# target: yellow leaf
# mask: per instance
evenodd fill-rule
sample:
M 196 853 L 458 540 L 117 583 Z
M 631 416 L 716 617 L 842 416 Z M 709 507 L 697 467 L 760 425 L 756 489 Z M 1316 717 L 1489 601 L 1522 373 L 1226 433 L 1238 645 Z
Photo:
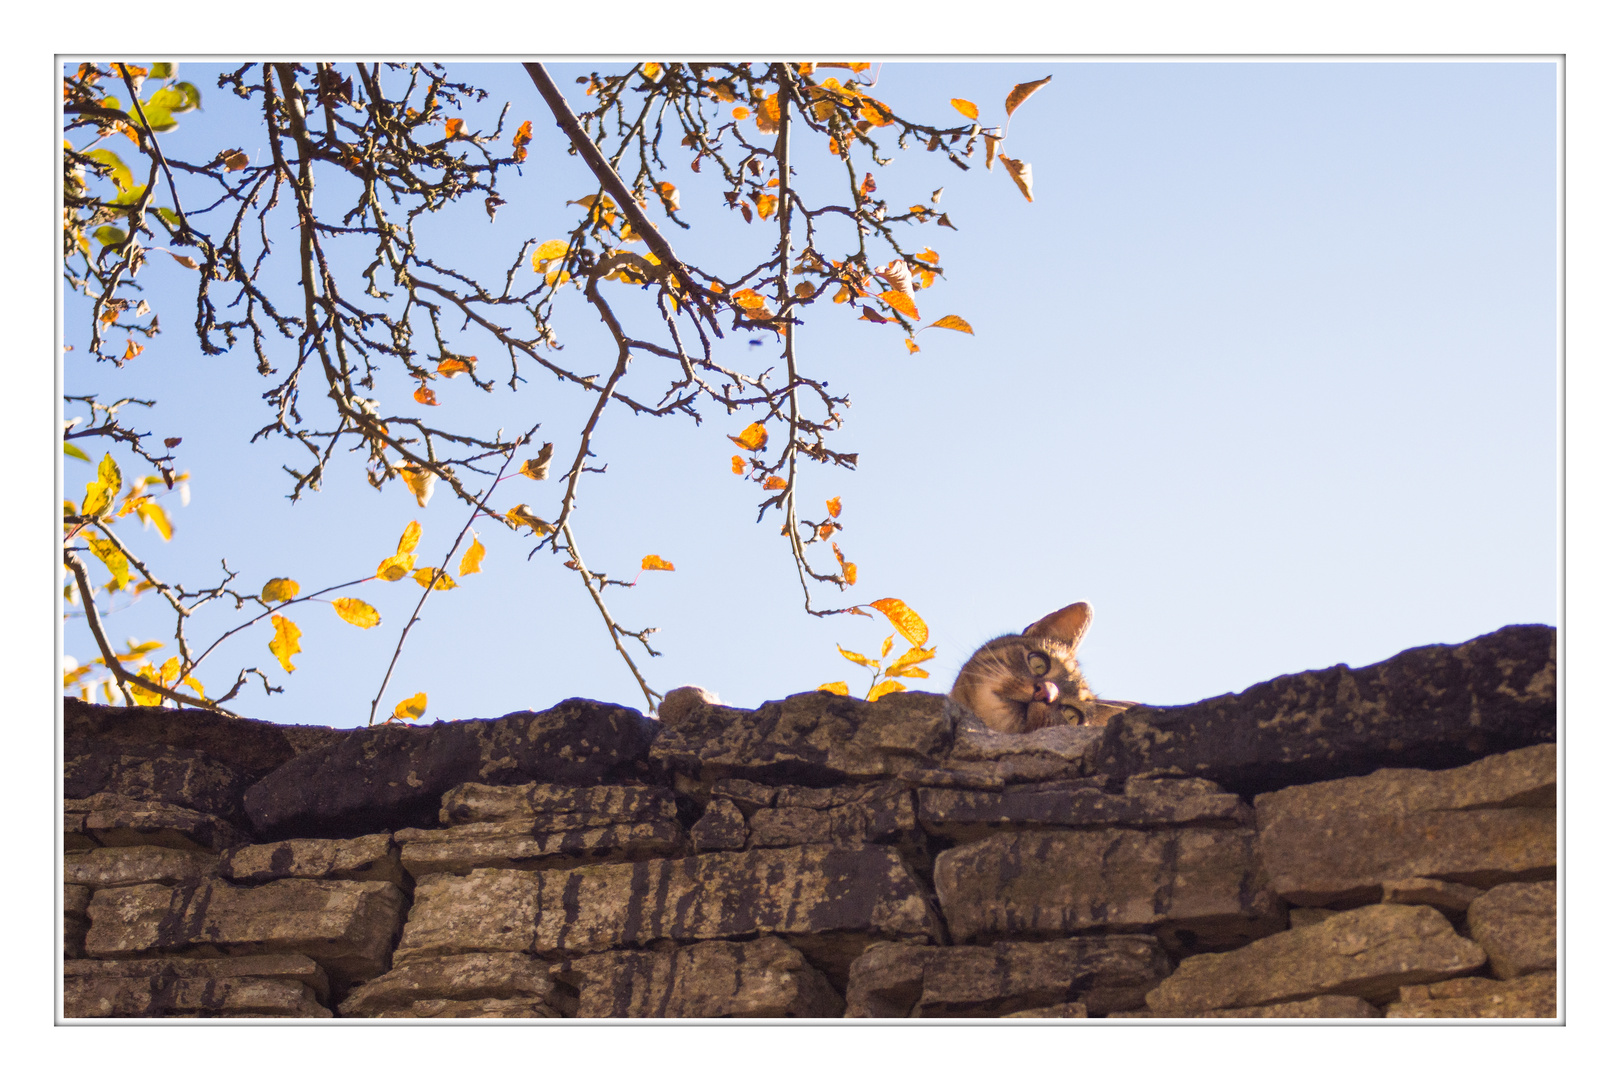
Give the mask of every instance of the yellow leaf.
M 396 548 L 396 554 L 401 556 L 408 555 L 414 552 L 418 545 L 422 531 L 422 527 L 419 522 L 412 520 L 403 531 Z
M 736 475 L 742 475 L 744 471 L 745 465 L 744 459 L 737 455 L 733 455 L 731 459 L 731 471 Z
M 131 682 L 127 687 L 131 696 L 138 705 L 149 706 L 159 706 L 163 699 L 161 694 L 146 689 Z M 136 674 L 141 677 L 155 683 L 159 681 L 157 670 L 149 663 L 139 669 Z
M 1027 201 L 1033 202 L 1032 187 L 1033 181 L 1032 166 L 1025 162 L 1009 158 L 1005 155 L 1000 155 L 999 158 Z
M 1039 89 L 1051 81 L 1052 76 L 1048 76 L 1043 79 L 1025 83 L 1017 84 L 1010 93 L 1005 104 L 1005 110 L 1009 119 L 1016 108 L 1020 105 Z
M 824 691 L 840 695 L 848 696 L 849 692 L 847 682 L 843 681 L 837 681 L 818 686 L 815 690 Z
M 895 290 L 888 290 L 880 293 L 880 298 L 897 311 L 913 319 L 921 318 L 912 298 L 903 291 Z
M 552 443 L 546 442 L 540 449 L 535 457 L 524 462 L 520 467 L 520 473 L 528 478 L 540 481 L 547 479 L 549 474 L 549 465 L 554 452 Z
M 193 676 L 188 675 L 182 679 L 182 683 L 193 690 L 198 697 L 206 701 L 207 697 L 202 684 Z
M 787 488 L 787 482 L 780 477 L 772 476 L 763 481 L 763 486 L 764 490 L 769 491 L 781 490 Z
M 884 670 L 883 674 L 890 676 L 905 678 L 929 678 L 929 673 L 921 668 L 910 666 L 903 666 L 897 662 Z
M 298 643 L 301 632 L 294 623 L 280 615 L 272 615 L 271 620 L 275 630 L 275 635 L 269 645 L 269 649 L 287 673 L 296 669 L 290 660 L 292 655 L 302 651 Z
M 836 519 L 841 513 L 841 497 L 835 497 L 826 501 L 826 505 L 830 516 Z
M 527 504 L 518 504 L 507 511 L 505 516 L 514 528 L 524 526 L 529 528 L 536 534 L 542 536 L 548 535 L 555 531 L 554 527 L 538 517 Z
M 437 591 L 443 591 L 459 587 L 456 582 L 445 571 L 426 567 L 415 570 L 412 576 L 415 581 L 424 588 L 431 588 Z
M 475 533 L 472 545 L 464 555 L 458 567 L 458 573 L 463 576 L 481 572 L 481 561 L 485 554 L 485 548 Z
M 394 467 L 415 497 L 420 507 L 425 507 L 431 497 L 437 477 L 431 470 L 409 463 L 401 463 Z
M 976 121 L 979 115 L 979 111 L 976 104 L 966 99 L 953 98 L 949 102 L 956 110 L 971 119 Z
M 157 530 L 164 541 L 169 541 L 172 537 L 172 526 L 165 511 L 157 504 L 148 500 L 144 500 L 134 508 L 138 517 L 143 521 L 152 524 Z
M 765 446 L 769 435 L 763 424 L 756 422 L 749 425 L 738 436 L 728 436 L 729 439 L 744 450 L 757 451 Z
M 673 564 L 668 562 L 655 554 L 649 554 L 642 559 L 641 570 L 652 570 L 673 571 L 675 568 Z
M 891 679 L 879 683 L 869 691 L 866 700 L 875 701 L 882 697 L 894 692 L 907 690 L 904 685 Z
M 267 603 L 277 603 L 291 600 L 298 594 L 300 586 L 294 579 L 278 577 L 269 580 L 261 590 L 260 599 Z
M 541 244 L 531 257 L 531 264 L 535 272 L 541 272 L 544 268 L 545 264 L 563 257 L 568 253 L 568 241 L 554 239 Z
M 99 516 L 109 508 L 112 500 L 112 494 L 108 489 L 106 484 L 98 480 L 87 484 L 85 497 L 81 509 L 81 516 L 88 518 L 93 518 Z
M 413 721 L 421 718 L 425 712 L 427 700 L 426 692 L 420 692 L 409 698 L 400 701 L 395 707 L 392 714 L 393 718 L 404 721 Z
M 775 134 L 780 126 L 780 107 L 776 94 L 771 94 L 760 100 L 758 107 L 755 112 L 755 124 L 763 134 Z
M 909 353 L 914 354 L 920 351 L 920 347 L 916 345 L 912 339 L 908 337 L 904 341 Z
M 123 553 L 113 542 L 87 532 L 82 534 L 91 551 L 106 567 L 113 576 L 113 588 L 117 591 L 121 591 L 129 585 L 129 565 Z
M 414 554 L 396 554 L 385 559 L 379 564 L 375 576 L 386 581 L 398 581 L 407 575 L 414 566 L 415 558 Z
M 926 623 L 901 600 L 893 598 L 885 598 L 874 601 L 869 605 L 883 613 L 898 632 L 915 646 L 920 647 L 926 644 L 929 633 Z
M 896 661 L 894 665 L 907 667 L 934 659 L 938 648 L 929 649 L 914 647 Z
M 880 656 L 882 658 L 886 658 L 892 648 L 894 635 L 891 634 L 883 640 Z
M 643 64 L 641 69 L 644 77 L 650 80 L 654 80 L 658 79 L 662 71 L 661 65 L 655 62 L 648 62 Z
M 877 661 L 874 661 L 861 654 L 851 651 L 835 645 L 839 652 L 847 659 L 862 666 L 869 667 L 876 669 L 880 666 Z
M 344 621 L 362 628 L 368 628 L 378 625 L 381 616 L 372 606 L 361 600 L 353 598 L 340 598 L 331 602 L 336 612 Z
M 948 315 L 928 325 L 930 326 L 950 329 L 973 334 L 973 329 L 967 321 L 955 315 Z
M 172 686 L 179 675 L 180 663 L 178 656 L 170 658 L 164 663 L 159 671 L 159 682 L 166 686 Z

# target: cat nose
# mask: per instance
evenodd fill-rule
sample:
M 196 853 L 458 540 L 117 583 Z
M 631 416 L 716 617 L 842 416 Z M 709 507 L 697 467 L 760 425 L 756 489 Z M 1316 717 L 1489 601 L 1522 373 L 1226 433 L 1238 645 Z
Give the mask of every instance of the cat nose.
M 1049 680 L 1035 685 L 1035 698 L 1050 704 L 1057 700 L 1060 692 L 1057 686 Z

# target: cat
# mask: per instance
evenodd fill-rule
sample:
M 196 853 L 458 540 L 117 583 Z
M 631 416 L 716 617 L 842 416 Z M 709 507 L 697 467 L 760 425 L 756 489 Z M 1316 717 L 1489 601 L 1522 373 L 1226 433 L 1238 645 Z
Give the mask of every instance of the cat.
M 1110 716 L 1135 703 L 1099 700 L 1089 687 L 1076 664 L 1075 653 L 1090 624 L 1093 612 L 1091 606 L 1082 600 L 1047 615 L 1025 628 L 1021 634 L 996 637 L 977 650 L 962 667 L 948 697 L 969 709 L 994 731 L 1018 735 L 1051 726 L 1102 726 Z

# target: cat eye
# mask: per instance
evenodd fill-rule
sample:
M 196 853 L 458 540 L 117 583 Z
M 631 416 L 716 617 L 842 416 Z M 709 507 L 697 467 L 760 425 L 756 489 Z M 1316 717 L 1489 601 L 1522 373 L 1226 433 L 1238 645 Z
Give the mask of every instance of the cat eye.
M 1037 676 L 1045 675 L 1049 669 L 1050 665 L 1049 658 L 1040 652 L 1030 652 L 1027 657 L 1027 661 L 1030 671 Z
M 1065 705 L 1062 709 L 1065 722 L 1072 726 L 1082 726 L 1084 722 L 1084 718 L 1081 712 L 1077 708 Z

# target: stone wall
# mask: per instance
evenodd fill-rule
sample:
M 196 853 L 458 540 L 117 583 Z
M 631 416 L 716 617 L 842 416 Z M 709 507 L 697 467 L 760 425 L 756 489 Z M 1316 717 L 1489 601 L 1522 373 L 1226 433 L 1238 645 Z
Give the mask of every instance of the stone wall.
M 1548 626 L 1511 626 L 1461 645 L 1418 648 L 1366 668 L 1305 672 L 1181 708 L 1134 707 L 1101 727 L 998 736 L 940 695 L 900 692 L 872 704 L 815 691 L 745 710 L 687 701 L 657 723 L 628 708 L 577 699 L 496 719 L 350 730 L 280 726 L 195 712 L 64 703 L 64 1015 L 68 1017 L 1556 1017 L 1556 634 Z

